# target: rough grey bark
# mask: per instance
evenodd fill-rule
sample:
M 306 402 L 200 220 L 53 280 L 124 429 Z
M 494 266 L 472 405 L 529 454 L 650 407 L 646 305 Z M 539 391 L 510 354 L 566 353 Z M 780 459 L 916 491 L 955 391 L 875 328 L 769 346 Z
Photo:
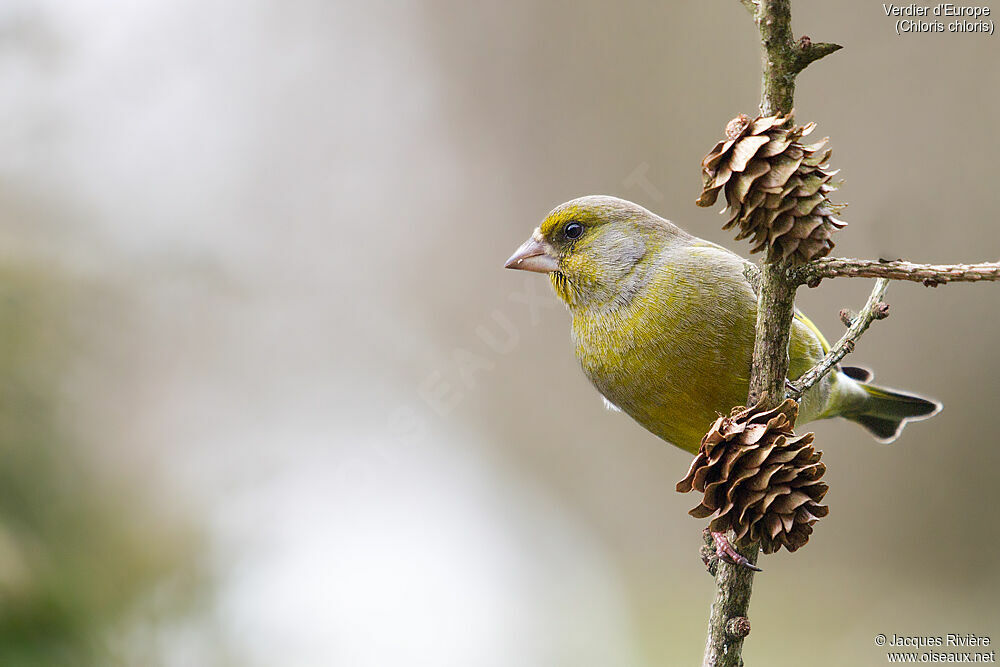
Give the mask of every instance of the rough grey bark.
M 783 399 L 788 366 L 788 347 L 795 291 L 798 284 L 788 277 L 789 265 L 772 255 L 763 265 L 759 284 L 756 332 L 748 405 L 755 405 L 763 396 L 767 407 L 774 407 Z M 762 52 L 762 95 L 760 107 L 762 115 L 789 114 L 793 108 L 795 77 L 810 63 L 841 48 L 831 44 L 813 44 L 806 37 L 797 42 L 792 39 L 790 0 L 740 0 L 750 10 L 760 31 Z M 720 561 L 716 570 L 717 594 L 711 610 L 706 648 L 703 661 L 703 667 L 742 667 L 742 642 L 749 631 L 748 611 L 754 572 L 748 568 Z M 752 563 L 756 563 L 759 549 L 755 544 L 739 551 Z
M 954 264 L 949 265 L 917 264 L 902 260 L 869 260 L 838 258 L 821 258 L 791 269 L 788 276 L 794 282 L 816 287 L 824 278 L 845 277 L 881 278 L 919 282 L 929 286 L 958 282 L 1000 281 L 1000 263 Z
M 825 278 L 842 277 L 880 278 L 864 310 L 856 317 L 844 319 L 850 329 L 819 364 L 791 388 L 793 394 L 799 393 L 826 374 L 847 354 L 874 319 L 880 319 L 887 314 L 887 307 L 882 301 L 888 280 L 911 280 L 930 286 L 955 282 L 1000 281 L 1000 263 L 939 265 L 915 264 L 901 260 L 868 260 L 825 258 L 794 266 L 774 256 L 768 256 L 759 273 L 751 276 L 758 293 L 756 332 L 748 405 L 756 404 L 761 398 L 766 407 L 776 406 L 785 397 L 788 365 L 788 347 L 796 287 L 803 284 L 815 287 Z M 760 108 L 762 115 L 791 114 L 793 107 L 796 75 L 812 62 L 839 49 L 837 44 L 813 43 L 807 36 L 794 41 L 791 29 L 791 0 L 739 0 L 752 15 L 760 33 L 762 53 L 762 96 Z M 717 595 L 712 606 L 703 667 L 742 667 L 742 645 L 751 628 L 747 615 L 752 590 L 753 572 L 749 569 L 720 560 L 709 567 L 716 577 Z M 758 546 L 738 550 L 753 564 L 757 562 Z
M 811 63 L 842 48 L 839 44 L 827 43 L 814 43 L 806 35 L 797 40 L 792 37 L 790 0 L 739 0 L 752 14 L 760 30 L 763 50 L 761 114 L 766 116 L 781 112 L 788 113 L 792 111 L 796 76 Z

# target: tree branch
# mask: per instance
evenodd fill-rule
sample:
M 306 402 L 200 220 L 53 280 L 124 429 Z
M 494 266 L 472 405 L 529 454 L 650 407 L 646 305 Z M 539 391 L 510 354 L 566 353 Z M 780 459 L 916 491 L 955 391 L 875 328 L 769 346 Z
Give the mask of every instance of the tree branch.
M 824 278 L 846 277 L 883 278 L 891 280 L 906 280 L 923 283 L 929 287 L 953 282 L 1000 281 L 1000 262 L 969 264 L 936 265 L 932 264 L 917 264 L 902 260 L 885 261 L 842 258 L 823 258 L 789 269 L 789 279 L 798 284 L 805 284 L 815 288 Z
M 758 289 L 756 332 L 747 405 L 776 406 L 784 397 L 789 360 L 788 351 L 795 292 L 800 284 L 815 286 L 824 278 L 840 276 L 860 276 L 880 278 L 862 313 L 850 323 L 850 329 L 823 360 L 792 388 L 800 394 L 830 371 L 850 350 L 872 321 L 885 316 L 888 308 L 881 301 L 890 279 L 916 280 L 932 285 L 955 281 L 1000 280 L 1000 264 L 956 265 L 949 266 L 917 265 L 902 261 L 880 262 L 839 259 L 822 259 L 795 267 L 774 253 L 769 253 L 761 268 Z M 762 116 L 790 115 L 793 108 L 796 76 L 810 64 L 840 49 L 839 44 L 814 43 L 806 36 L 795 42 L 792 37 L 790 0 L 739 0 L 752 15 L 761 37 L 762 68 L 760 112 Z M 719 560 L 715 568 L 717 594 L 711 610 L 703 667 L 742 667 L 742 643 L 749 630 L 747 616 L 754 573 L 750 569 Z M 755 565 L 759 551 L 758 544 L 738 551 Z
M 840 49 L 840 45 L 829 43 L 815 43 L 806 35 L 795 41 L 792 36 L 790 13 L 790 0 L 739 0 L 753 14 L 761 32 L 763 52 L 761 114 L 767 116 L 780 112 L 789 114 L 793 107 L 796 76 L 810 64 Z
M 836 366 L 848 353 L 852 352 L 857 341 L 869 327 L 873 321 L 887 317 L 889 310 L 883 299 L 889 284 L 888 279 L 880 278 L 876 283 L 863 309 L 853 320 L 845 334 L 816 365 L 790 384 L 789 396 L 797 400 L 809 389 L 816 384 Z
M 762 85 L 761 114 L 767 116 L 783 113 L 790 113 L 793 107 L 795 77 L 799 70 L 797 55 L 794 50 L 791 26 L 790 0 L 758 0 L 755 19 L 760 31 L 762 50 Z
M 720 559 L 716 569 L 717 595 L 710 612 L 709 629 L 703 663 L 703 667 L 743 667 L 741 655 L 743 640 L 750 631 L 747 613 L 752 592 L 753 571 L 745 567 L 728 563 Z M 759 549 L 755 544 L 750 550 L 736 549 L 752 563 L 756 565 Z M 745 631 L 733 632 L 732 627 L 735 623 L 745 626 Z
M 808 36 L 802 36 L 798 43 L 798 51 L 795 64 L 796 71 L 800 72 L 813 62 L 833 53 L 841 49 L 842 46 L 832 43 L 813 43 Z
M 756 332 L 747 405 L 755 405 L 762 400 L 765 407 L 774 407 L 783 399 L 788 367 L 788 349 L 795 291 L 799 284 L 788 278 L 789 264 L 776 255 L 769 255 L 762 267 L 758 293 Z M 761 36 L 762 56 L 761 115 L 791 114 L 794 98 L 795 78 L 808 64 L 836 50 L 835 45 L 813 45 L 807 37 L 795 44 L 792 37 L 790 0 L 740 0 L 744 7 L 751 11 Z M 748 568 L 720 561 L 716 570 L 717 594 L 711 610 L 706 648 L 703 661 L 704 667 L 742 667 L 742 643 L 750 628 L 747 619 L 754 572 Z M 755 544 L 738 551 L 755 565 L 760 547 Z M 741 632 L 731 632 L 732 627 L 739 627 Z

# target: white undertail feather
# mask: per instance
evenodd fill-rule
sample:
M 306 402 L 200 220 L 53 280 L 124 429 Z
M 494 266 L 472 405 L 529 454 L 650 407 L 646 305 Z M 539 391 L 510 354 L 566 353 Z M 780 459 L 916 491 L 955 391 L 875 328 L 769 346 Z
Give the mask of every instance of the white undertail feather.
M 602 395 L 601 397 L 603 401 L 605 407 L 609 410 L 613 412 L 622 412 L 621 408 L 620 408 L 604 396 Z

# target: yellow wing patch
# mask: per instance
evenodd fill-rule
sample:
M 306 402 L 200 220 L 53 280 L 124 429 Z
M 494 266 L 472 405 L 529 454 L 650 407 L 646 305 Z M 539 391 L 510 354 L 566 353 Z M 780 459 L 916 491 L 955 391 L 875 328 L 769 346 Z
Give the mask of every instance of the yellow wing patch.
M 830 351 L 830 345 L 816 325 L 810 320 L 800 311 L 796 308 L 794 312 L 794 318 L 807 327 L 817 338 L 820 341 L 824 354 Z

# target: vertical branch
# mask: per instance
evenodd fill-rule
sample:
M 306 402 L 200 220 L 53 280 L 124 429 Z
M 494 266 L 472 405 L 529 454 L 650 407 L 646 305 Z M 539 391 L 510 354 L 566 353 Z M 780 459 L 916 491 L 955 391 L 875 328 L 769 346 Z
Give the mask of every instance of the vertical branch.
M 758 293 L 756 332 L 748 405 L 754 405 L 762 401 L 765 408 L 777 406 L 784 397 L 788 363 L 788 350 L 796 283 L 788 278 L 788 262 L 770 254 L 763 265 Z M 762 58 L 762 95 L 760 107 L 762 115 L 790 114 L 793 106 L 796 75 L 810 63 L 840 48 L 832 44 L 812 44 L 808 37 L 796 42 L 792 38 L 790 0 L 739 0 L 753 15 L 761 36 Z M 748 568 L 720 561 L 716 573 L 717 595 L 712 607 L 703 667 L 742 667 L 742 643 L 749 630 L 748 612 L 754 572 Z M 754 545 L 739 551 L 752 563 L 756 563 L 760 547 Z
M 774 407 L 783 400 L 786 377 L 789 363 L 788 348 L 796 285 L 786 278 L 787 265 L 784 261 L 769 259 L 762 267 L 758 298 L 755 342 L 748 400 L 748 405 L 753 405 L 763 399 L 765 408 Z
M 766 116 L 778 113 L 790 113 L 793 107 L 796 70 L 796 59 L 793 52 L 790 0 L 759 0 L 755 19 L 761 35 L 762 54 L 761 113 Z
M 743 640 L 749 633 L 750 629 L 747 613 L 752 592 L 754 570 L 719 559 L 716 573 L 717 594 L 711 608 L 708 634 L 702 667 L 744 667 L 741 656 Z M 756 563 L 759 549 L 755 544 L 751 549 L 738 549 L 751 563 Z

